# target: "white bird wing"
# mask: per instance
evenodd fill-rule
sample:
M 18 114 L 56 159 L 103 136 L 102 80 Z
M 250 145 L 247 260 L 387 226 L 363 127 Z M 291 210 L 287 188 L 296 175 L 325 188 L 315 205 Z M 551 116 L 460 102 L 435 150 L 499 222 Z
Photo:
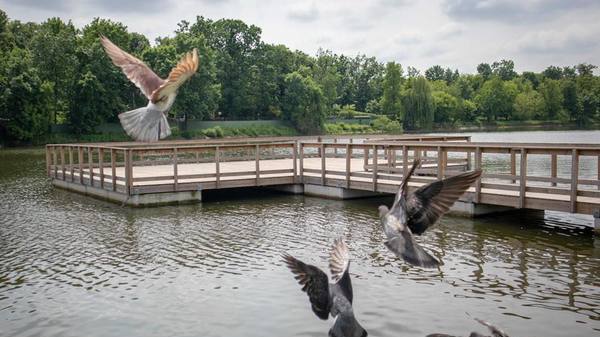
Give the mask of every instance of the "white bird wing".
M 119 48 L 114 43 L 104 36 L 100 36 L 100 41 L 109 57 L 116 66 L 120 67 L 129 80 L 137 86 L 148 99 L 150 99 L 153 92 L 166 82 L 157 75 L 143 62 L 137 58 Z
M 189 52 L 184 55 L 178 63 L 171 71 L 167 79 L 157 89 L 152 92 L 150 99 L 153 103 L 155 103 L 174 92 L 197 71 L 199 63 L 197 49 L 194 48 L 192 52 Z

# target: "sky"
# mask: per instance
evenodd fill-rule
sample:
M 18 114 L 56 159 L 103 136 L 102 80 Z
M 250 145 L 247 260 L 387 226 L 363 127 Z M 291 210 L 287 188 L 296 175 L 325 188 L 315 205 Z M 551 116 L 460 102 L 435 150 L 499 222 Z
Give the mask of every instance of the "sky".
M 111 0 L 102 1 L 81 0 L 0 0 L 0 7 L 12 19 L 39 22 L 56 16 L 82 27 L 96 17 L 108 18 L 124 23 L 130 31 L 142 33 L 152 41 L 157 37 L 172 35 L 181 19 L 193 22 L 198 15 L 217 20 L 223 18 L 240 19 L 261 28 L 263 41 L 285 45 L 312 55 L 320 48 L 351 56 L 362 54 L 376 57 L 382 62 L 393 61 L 422 70 L 434 65 L 453 68 L 465 73 L 475 73 L 477 64 L 484 62 L 489 63 L 503 59 L 513 59 L 517 71 L 541 71 L 549 65 L 567 66 L 585 62 L 600 65 L 600 0 L 365 0 L 361 1 L 265 0 L 261 1 L 223 0 Z

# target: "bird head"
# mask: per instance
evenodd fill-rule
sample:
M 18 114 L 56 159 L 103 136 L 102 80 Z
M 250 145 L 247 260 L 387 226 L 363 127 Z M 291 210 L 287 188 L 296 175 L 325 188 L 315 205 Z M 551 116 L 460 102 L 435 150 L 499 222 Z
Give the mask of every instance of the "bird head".
M 380 205 L 378 208 L 379 213 L 379 217 L 382 218 L 386 215 L 389 211 L 388 207 L 384 205 Z

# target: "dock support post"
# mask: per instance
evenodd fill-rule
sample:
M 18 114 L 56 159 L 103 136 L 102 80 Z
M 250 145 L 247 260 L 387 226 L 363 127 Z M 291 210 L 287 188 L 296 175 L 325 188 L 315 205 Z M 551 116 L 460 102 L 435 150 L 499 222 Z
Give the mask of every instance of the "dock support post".
M 116 154 L 114 149 L 110 149 L 111 169 L 112 191 L 117 191 L 117 187 L 116 168 Z
M 64 146 L 61 146 L 60 149 L 61 170 L 62 174 L 62 180 L 64 181 L 66 180 L 66 176 L 65 159 Z
M 510 149 L 510 174 L 513 176 L 517 175 L 516 174 L 516 154 L 515 150 Z M 515 178 L 514 180 L 513 178 L 512 183 L 515 184 L 516 182 Z
M 93 168 L 93 154 L 92 149 L 93 148 L 89 147 L 87 149 L 88 154 L 89 170 L 89 174 L 90 186 L 93 186 L 94 184 L 93 175 L 94 177 Z
M 79 172 L 80 184 L 82 185 L 84 184 L 83 169 L 83 160 L 84 162 L 83 156 L 84 158 L 83 151 L 83 147 L 82 149 L 79 145 L 78 148 L 78 166 Z
M 406 178 L 406 177 L 408 173 L 408 150 L 407 146 L 403 145 L 402 149 L 403 155 L 402 153 L 403 159 L 403 179 Z
M 69 146 L 69 166 L 71 182 L 74 182 L 74 172 L 73 155 L 73 147 L 71 146 Z
M 104 163 L 103 165 L 104 149 L 102 148 L 98 148 L 98 162 L 99 168 L 100 184 L 100 188 L 103 189 L 104 189 Z
M 346 144 L 346 187 L 347 189 L 350 188 L 350 181 L 351 163 L 351 152 L 352 150 L 350 144 Z
M 475 154 L 475 169 L 478 170 L 482 169 L 482 155 L 481 148 L 477 146 Z M 476 204 L 480 202 L 481 192 L 482 178 L 481 176 L 477 179 L 476 183 L 475 200 Z
M 126 193 L 129 197 L 132 193 L 132 183 L 133 179 L 132 174 L 133 170 L 132 169 L 132 150 L 124 150 L 125 162 L 125 167 Z
M 293 169 L 293 181 L 297 183 L 297 142 L 294 142 L 292 145 L 292 151 Z
M 220 151 L 219 146 L 216 146 L 215 149 L 215 161 L 216 181 L 216 187 L 218 190 L 220 183 Z

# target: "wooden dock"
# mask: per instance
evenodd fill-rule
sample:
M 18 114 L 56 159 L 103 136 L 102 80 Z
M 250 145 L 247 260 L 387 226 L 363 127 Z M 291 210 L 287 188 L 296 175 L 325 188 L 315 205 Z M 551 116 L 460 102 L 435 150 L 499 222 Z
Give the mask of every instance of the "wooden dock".
M 416 136 L 294 137 L 161 142 L 148 144 L 137 143 L 51 144 L 46 147 L 47 172 L 56 186 L 136 206 L 147 204 L 201 200 L 201 191 L 238 187 L 302 185 L 381 193 L 395 193 L 413 158 L 419 157 L 425 162 L 410 183 L 412 188 L 471 169 L 482 168 L 484 172 L 481 179 L 462 197 L 462 201 L 476 205 L 486 205 L 587 214 L 592 214 L 600 209 L 600 144 L 473 143 L 465 136 Z M 532 160 L 545 172 L 532 172 L 527 165 Z M 500 161 L 507 165 L 494 165 Z M 568 172 L 564 172 L 567 160 Z

